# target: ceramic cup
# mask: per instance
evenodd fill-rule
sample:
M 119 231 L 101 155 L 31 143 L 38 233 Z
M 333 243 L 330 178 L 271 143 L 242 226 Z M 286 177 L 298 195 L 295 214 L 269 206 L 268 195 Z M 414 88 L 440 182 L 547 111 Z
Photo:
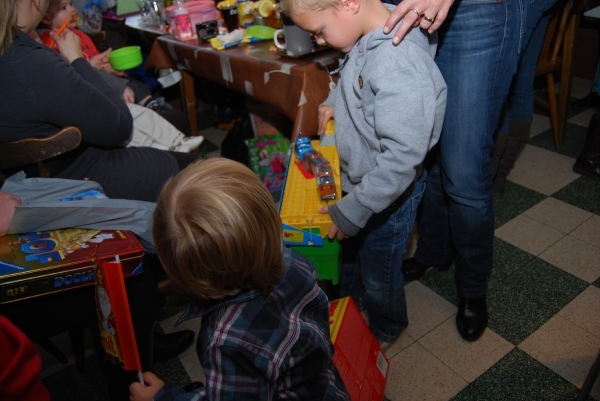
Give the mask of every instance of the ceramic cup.
M 312 42 L 310 33 L 301 29 L 297 26 L 293 24 L 290 25 L 284 24 L 282 29 L 275 30 L 274 41 L 276 47 L 286 52 L 287 55 L 292 56 L 298 56 L 312 52 L 313 50 Z M 285 43 L 281 43 L 278 38 L 281 34 L 285 39 Z

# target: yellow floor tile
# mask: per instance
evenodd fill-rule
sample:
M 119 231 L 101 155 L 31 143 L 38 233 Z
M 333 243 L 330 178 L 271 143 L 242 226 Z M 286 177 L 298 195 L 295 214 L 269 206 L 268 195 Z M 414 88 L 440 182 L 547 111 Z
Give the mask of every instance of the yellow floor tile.
M 467 386 L 467 382 L 422 347 L 417 342 L 413 344 L 390 360 L 391 363 L 386 388 L 386 397 L 393 401 L 446 401 Z
M 539 258 L 548 262 L 590 283 L 593 282 L 600 277 L 600 248 L 591 245 L 572 236 L 566 236 L 539 255 Z
M 538 255 L 563 238 L 565 234 L 558 230 L 531 218 L 523 215 L 519 215 L 502 226 L 495 231 L 495 236 L 534 255 Z
M 580 388 L 593 362 L 600 347 L 600 338 L 593 335 L 558 315 L 556 315 L 518 346 L 519 348 L 570 382 Z M 597 382 L 591 394 L 594 398 L 598 399 L 600 395 L 600 382 Z
M 484 333 L 481 338 L 474 342 L 468 342 L 462 339 L 457 331 L 454 317 L 447 320 L 419 340 L 418 343 L 469 383 L 473 381 L 513 349 L 513 345 L 488 328 Z

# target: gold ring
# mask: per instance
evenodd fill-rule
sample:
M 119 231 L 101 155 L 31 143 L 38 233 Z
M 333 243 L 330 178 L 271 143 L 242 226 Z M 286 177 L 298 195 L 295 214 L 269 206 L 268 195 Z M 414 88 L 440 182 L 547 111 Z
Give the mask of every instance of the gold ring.
M 411 9 L 411 11 L 415 12 L 418 16 L 419 17 L 421 17 L 421 14 L 415 9 Z
M 436 18 L 435 16 L 432 18 L 428 18 L 427 16 L 423 15 L 423 19 L 433 24 L 435 22 Z

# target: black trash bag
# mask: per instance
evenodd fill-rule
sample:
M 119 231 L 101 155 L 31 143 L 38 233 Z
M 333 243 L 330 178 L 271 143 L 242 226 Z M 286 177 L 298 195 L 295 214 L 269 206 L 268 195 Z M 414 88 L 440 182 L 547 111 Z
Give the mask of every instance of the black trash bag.
M 254 132 L 250 120 L 248 116 L 244 116 L 238 121 L 235 124 L 228 132 L 221 145 L 221 156 L 227 158 L 237 161 L 249 167 L 250 167 L 250 160 L 248 148 L 245 142 L 246 140 L 254 138 Z

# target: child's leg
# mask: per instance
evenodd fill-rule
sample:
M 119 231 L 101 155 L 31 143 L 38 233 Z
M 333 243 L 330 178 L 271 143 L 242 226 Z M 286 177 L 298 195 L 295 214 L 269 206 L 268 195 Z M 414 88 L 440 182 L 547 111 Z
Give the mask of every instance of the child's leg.
M 369 316 L 369 327 L 379 342 L 393 342 L 408 325 L 408 320 L 403 276 L 401 270 L 403 257 L 415 222 L 417 209 L 425 188 L 425 172 L 413 186 L 412 191 L 387 209 L 372 217 L 359 235 L 361 242 L 357 260 L 353 261 L 352 265 L 357 263 L 362 287 L 363 304 Z M 346 267 L 346 262 L 342 263 L 342 276 Z
M 161 149 L 181 151 L 189 152 L 199 147 L 203 140 L 203 137 L 199 136 L 188 138 L 157 113 L 150 109 L 134 104 L 127 104 L 134 119 L 133 124 L 133 133 L 132 138 L 128 146 L 150 146 Z M 147 142 L 149 137 L 155 142 Z

